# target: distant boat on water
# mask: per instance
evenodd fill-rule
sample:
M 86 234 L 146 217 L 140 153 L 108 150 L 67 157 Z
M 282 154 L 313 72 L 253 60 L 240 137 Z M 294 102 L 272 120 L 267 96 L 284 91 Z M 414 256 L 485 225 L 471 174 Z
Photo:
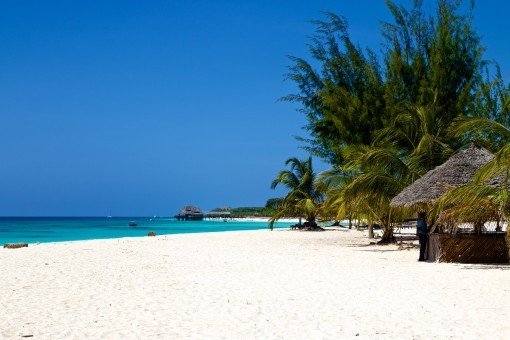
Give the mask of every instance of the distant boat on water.
M 134 227 L 138 225 L 137 221 L 130 221 L 129 224 L 129 226 Z

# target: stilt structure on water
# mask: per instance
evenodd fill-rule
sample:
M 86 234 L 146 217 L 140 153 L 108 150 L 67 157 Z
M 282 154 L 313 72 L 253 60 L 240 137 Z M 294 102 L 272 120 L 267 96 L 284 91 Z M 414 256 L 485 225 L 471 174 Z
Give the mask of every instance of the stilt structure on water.
M 224 220 L 224 221 L 231 218 L 231 212 L 229 211 L 212 211 L 204 213 L 204 216 L 206 219 L 215 220 L 215 219 Z
M 187 205 L 182 208 L 174 217 L 178 220 L 189 221 L 198 221 L 203 220 L 204 216 L 203 212 L 197 206 Z

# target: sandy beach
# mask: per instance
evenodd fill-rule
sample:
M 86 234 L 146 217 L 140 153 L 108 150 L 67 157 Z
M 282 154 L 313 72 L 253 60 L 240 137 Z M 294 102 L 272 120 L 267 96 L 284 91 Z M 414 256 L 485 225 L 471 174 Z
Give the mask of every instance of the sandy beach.
M 420 339 L 431 338 L 482 338 L 501 339 L 510 337 L 510 266 L 417 263 L 417 250 L 398 250 L 396 246 L 371 246 L 364 233 L 355 231 L 330 231 L 314 233 L 282 230 L 170 235 L 152 238 L 131 238 L 42 244 L 14 250 L 0 249 L 1 293 L 0 338 L 17 338 L 30 335 L 37 339 L 78 338 L 259 338 L 281 339 L 392 338 Z

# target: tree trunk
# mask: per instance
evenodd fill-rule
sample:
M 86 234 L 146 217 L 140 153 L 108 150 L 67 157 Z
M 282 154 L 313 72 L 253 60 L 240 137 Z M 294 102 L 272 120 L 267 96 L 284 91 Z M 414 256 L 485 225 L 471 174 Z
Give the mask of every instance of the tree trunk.
M 349 229 L 352 229 L 352 219 L 349 215 Z
M 374 237 L 374 227 L 373 223 L 371 223 L 368 228 L 368 235 L 369 239 L 373 239 Z
M 395 237 L 393 233 L 393 226 L 392 226 L 388 224 L 387 226 L 383 226 L 383 234 L 381 240 L 377 243 L 382 244 L 387 244 L 396 243 L 396 241 Z

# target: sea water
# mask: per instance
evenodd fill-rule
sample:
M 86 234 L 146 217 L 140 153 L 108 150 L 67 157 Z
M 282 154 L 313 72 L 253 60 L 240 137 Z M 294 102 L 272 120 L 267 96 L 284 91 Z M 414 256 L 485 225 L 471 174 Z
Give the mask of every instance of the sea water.
M 148 232 L 153 230 L 157 235 L 191 233 L 247 230 L 268 229 L 268 222 L 237 221 L 233 220 L 199 221 L 178 221 L 170 218 L 120 217 L 107 218 L 103 217 L 0 217 L 0 244 L 22 242 L 30 243 L 45 242 L 54 242 L 99 239 L 147 236 Z M 275 223 L 275 228 L 287 228 L 293 223 Z M 137 227 L 129 226 L 130 221 L 136 221 Z

